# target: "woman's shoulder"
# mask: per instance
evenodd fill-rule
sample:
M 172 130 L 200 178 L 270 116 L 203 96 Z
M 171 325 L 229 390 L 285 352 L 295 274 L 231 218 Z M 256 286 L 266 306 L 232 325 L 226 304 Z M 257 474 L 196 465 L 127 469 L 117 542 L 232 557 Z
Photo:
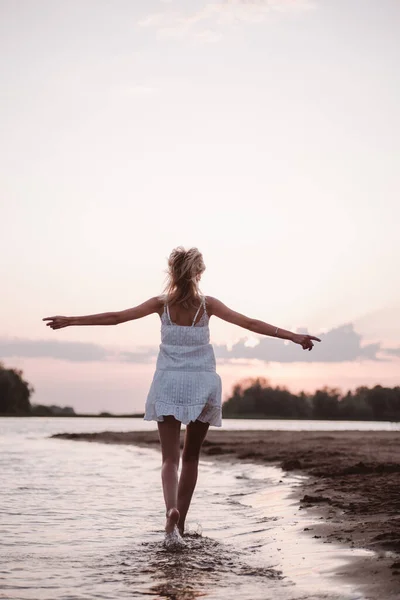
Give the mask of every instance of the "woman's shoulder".
M 203 296 L 206 309 L 207 313 L 210 317 L 213 313 L 213 307 L 215 303 L 216 299 L 214 297 L 206 295 Z
M 211 296 L 204 296 L 206 305 L 207 312 L 209 316 L 213 315 L 217 315 L 220 316 L 221 311 L 225 309 L 225 310 L 229 310 L 220 300 L 215 297 Z
M 163 311 L 164 313 L 165 305 L 167 299 L 165 294 L 159 294 L 161 295 L 154 296 L 153 299 L 156 307 L 156 311 L 159 315 L 161 318 Z

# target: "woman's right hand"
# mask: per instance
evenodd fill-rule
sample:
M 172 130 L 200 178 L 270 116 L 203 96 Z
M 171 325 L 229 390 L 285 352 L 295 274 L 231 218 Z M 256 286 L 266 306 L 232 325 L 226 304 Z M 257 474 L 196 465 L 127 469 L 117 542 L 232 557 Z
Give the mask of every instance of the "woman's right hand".
M 302 349 L 307 350 L 307 348 L 310 352 L 314 345 L 312 341 L 313 340 L 318 341 L 322 341 L 320 339 L 314 336 L 303 334 L 293 334 L 292 341 L 295 343 L 299 344 L 304 348 Z
M 53 330 L 62 328 L 73 325 L 72 324 L 72 318 L 63 316 L 51 316 L 53 317 L 49 317 L 43 318 L 43 321 L 50 321 L 45 325 L 51 327 Z

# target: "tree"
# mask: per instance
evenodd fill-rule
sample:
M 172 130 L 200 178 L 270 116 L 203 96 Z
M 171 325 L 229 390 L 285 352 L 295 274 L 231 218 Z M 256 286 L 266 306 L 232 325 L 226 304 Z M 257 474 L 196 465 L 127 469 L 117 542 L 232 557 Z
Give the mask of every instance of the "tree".
M 23 379 L 23 371 L 16 369 L 7 369 L 0 362 L 0 414 L 30 415 L 31 411 L 30 397 L 34 391 L 33 387 Z
M 336 419 L 339 415 L 339 406 L 340 392 L 335 388 L 324 387 L 322 390 L 317 390 L 312 399 L 312 412 L 315 419 L 325 420 L 326 419 Z
M 268 418 L 305 418 L 309 417 L 311 412 L 309 398 L 303 393 L 298 396 L 294 395 L 290 391 L 283 387 L 279 387 L 274 388 L 270 385 L 268 380 L 262 377 L 252 379 L 246 379 L 242 381 L 234 386 L 232 396 L 223 405 L 223 416 L 227 417 Z

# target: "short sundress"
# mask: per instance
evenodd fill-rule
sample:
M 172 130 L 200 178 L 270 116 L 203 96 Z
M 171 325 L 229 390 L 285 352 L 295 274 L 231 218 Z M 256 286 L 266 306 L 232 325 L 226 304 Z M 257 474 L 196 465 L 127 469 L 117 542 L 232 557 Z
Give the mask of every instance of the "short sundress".
M 220 376 L 216 372 L 216 363 L 214 351 L 210 342 L 209 319 L 206 309 L 205 296 L 200 296 L 201 303 L 191 326 L 180 326 L 171 321 L 167 302 L 161 317 L 161 342 L 157 359 L 156 368 L 146 402 L 144 420 L 164 421 L 164 416 L 171 415 L 184 424 L 197 420 L 208 423 L 212 426 L 221 427 L 221 405 L 222 385 Z M 202 306 L 204 310 L 199 321 L 195 323 Z

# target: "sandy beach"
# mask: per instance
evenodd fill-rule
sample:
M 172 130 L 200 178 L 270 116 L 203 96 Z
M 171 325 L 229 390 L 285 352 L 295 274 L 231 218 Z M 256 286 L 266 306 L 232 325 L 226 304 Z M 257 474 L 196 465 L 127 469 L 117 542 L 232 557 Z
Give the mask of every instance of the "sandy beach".
M 308 476 L 297 489 L 296 498 L 303 510 L 317 511 L 320 516 L 320 523 L 309 533 L 327 543 L 336 542 L 346 546 L 368 549 L 377 553 L 371 570 L 371 562 L 356 564 L 348 574 L 370 582 L 371 588 L 385 594 L 382 598 L 400 594 L 400 457 L 399 434 L 395 432 L 361 432 L 357 431 L 335 432 L 233 431 L 212 429 L 209 433 L 202 450 L 202 457 L 235 462 L 251 463 L 274 464 L 289 472 L 304 474 Z M 54 437 L 114 444 L 132 444 L 147 447 L 159 448 L 158 432 L 106 432 L 86 434 L 60 434 Z

